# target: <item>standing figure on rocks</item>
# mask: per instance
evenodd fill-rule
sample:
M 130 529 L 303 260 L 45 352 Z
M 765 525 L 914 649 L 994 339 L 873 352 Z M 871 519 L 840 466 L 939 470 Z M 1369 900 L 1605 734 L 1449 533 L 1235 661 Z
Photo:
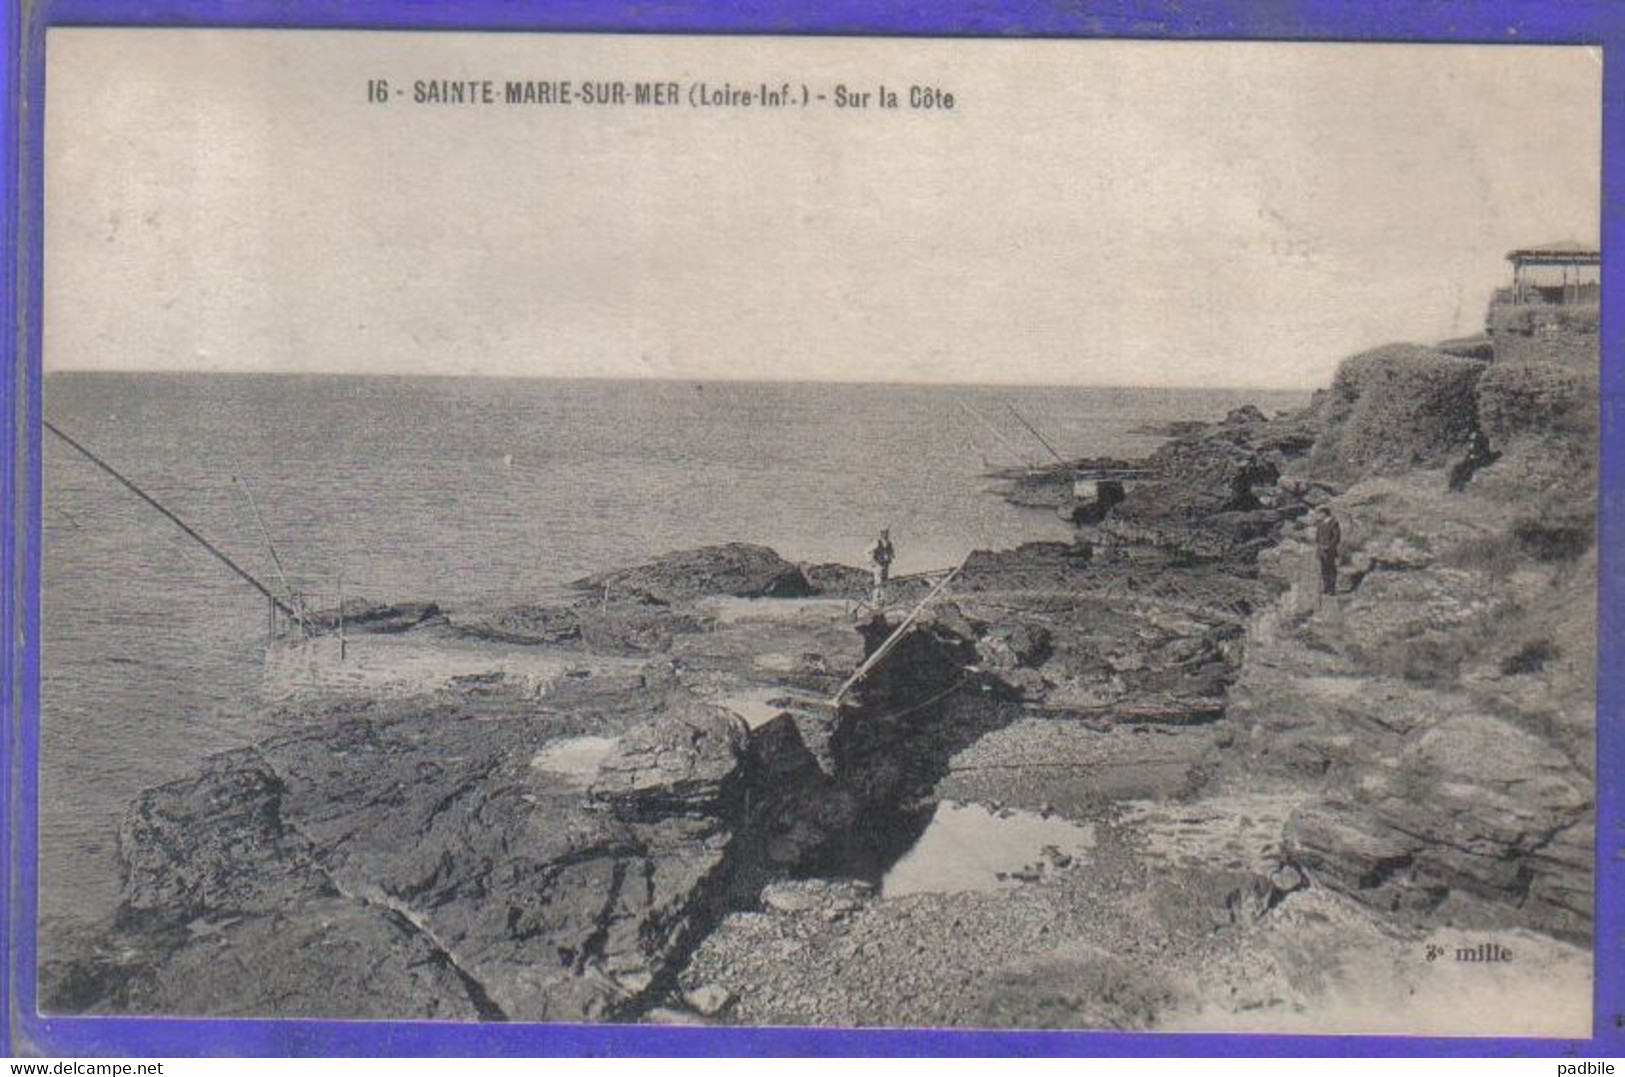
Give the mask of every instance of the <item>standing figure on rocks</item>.
M 1486 436 L 1480 429 L 1475 428 L 1467 439 L 1465 456 L 1453 466 L 1449 472 L 1447 485 L 1450 492 L 1461 492 L 1471 480 L 1476 472 L 1499 459 L 1499 454 L 1492 451 Z
M 886 587 L 889 577 L 889 570 L 895 556 L 895 550 L 889 535 L 889 529 L 882 529 L 878 540 L 871 548 L 869 552 L 873 573 L 873 585 L 870 604 L 877 610 L 884 608 L 886 597 Z
M 1319 563 L 1321 582 L 1321 594 L 1332 595 L 1336 592 L 1338 573 L 1337 567 L 1342 535 L 1340 523 L 1328 508 L 1322 507 L 1316 512 L 1314 533 L 1315 545 Z

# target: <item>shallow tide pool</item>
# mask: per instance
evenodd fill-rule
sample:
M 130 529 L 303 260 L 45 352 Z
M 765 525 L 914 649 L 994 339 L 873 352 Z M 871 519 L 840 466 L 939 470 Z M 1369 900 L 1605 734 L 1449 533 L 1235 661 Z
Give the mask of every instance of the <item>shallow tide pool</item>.
M 918 893 L 946 893 L 970 891 L 990 891 L 1019 884 L 1023 879 L 1015 876 L 1072 866 L 1084 858 L 1095 844 L 1094 826 L 1012 809 L 994 810 L 978 804 L 944 801 L 938 804 L 927 826 L 910 850 L 886 873 L 881 883 L 882 897 L 898 897 Z

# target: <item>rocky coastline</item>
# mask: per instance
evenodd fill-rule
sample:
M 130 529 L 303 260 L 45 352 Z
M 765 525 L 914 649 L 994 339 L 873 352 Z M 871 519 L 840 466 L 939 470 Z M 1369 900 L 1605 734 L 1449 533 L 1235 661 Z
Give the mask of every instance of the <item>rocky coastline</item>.
M 1472 1031 L 1474 1005 L 1537 985 L 1564 1015 L 1589 1007 L 1594 786 L 1596 378 L 1548 362 L 1497 364 L 1404 344 L 1354 357 L 1304 411 L 1270 417 L 1246 407 L 1218 422 L 1179 424 L 1147 459 L 1077 463 L 1129 477 L 1122 497 L 1065 542 L 977 552 L 891 655 L 837 705 L 836 693 L 890 628 L 853 616 L 868 574 L 850 566 L 792 564 L 768 548 L 738 544 L 681 552 L 579 581 L 574 599 L 463 618 L 425 602 L 345 608 L 360 652 L 463 655 L 456 672 L 401 693 L 339 683 L 277 703 L 279 735 L 213 758 L 194 776 L 142 793 L 119 828 L 125 887 L 116 917 L 40 971 L 50 1012 L 418 1019 L 1161 1029 L 1415 1030 L 1417 999 L 1460 997 L 1438 1030 Z M 974 885 L 899 885 L 899 865 L 948 825 L 970 826 L 1017 857 Z M 1345 527 L 1340 593 L 1319 596 L 1306 515 L 1324 504 Z M 1477 981 L 1426 953 L 1486 937 L 1505 942 L 1522 960 Z M 1060 471 L 1007 477 L 1002 495 L 1053 512 L 1071 481 Z M 1454 492 L 1449 478 L 1475 437 L 1494 455 Z M 906 610 L 932 586 L 923 578 L 896 583 L 892 600 Z

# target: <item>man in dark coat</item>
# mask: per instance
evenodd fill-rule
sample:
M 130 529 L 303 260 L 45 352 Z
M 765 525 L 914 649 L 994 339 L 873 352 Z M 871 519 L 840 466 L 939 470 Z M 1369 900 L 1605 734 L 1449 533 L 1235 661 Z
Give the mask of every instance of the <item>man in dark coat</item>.
M 873 574 L 873 585 L 870 602 L 873 607 L 879 609 L 885 607 L 887 585 L 891 565 L 895 558 L 895 549 L 890 538 L 889 529 L 882 529 L 878 540 L 869 551 Z
M 1500 454 L 1492 451 L 1486 436 L 1481 430 L 1475 428 L 1467 440 L 1467 447 L 1464 457 L 1455 464 L 1449 472 L 1447 485 L 1450 492 L 1461 492 L 1471 480 L 1476 472 L 1499 459 Z
M 1336 593 L 1338 573 L 1337 567 L 1342 537 L 1340 523 L 1330 510 L 1323 507 L 1316 512 L 1314 536 L 1320 571 L 1322 594 L 1331 595 Z

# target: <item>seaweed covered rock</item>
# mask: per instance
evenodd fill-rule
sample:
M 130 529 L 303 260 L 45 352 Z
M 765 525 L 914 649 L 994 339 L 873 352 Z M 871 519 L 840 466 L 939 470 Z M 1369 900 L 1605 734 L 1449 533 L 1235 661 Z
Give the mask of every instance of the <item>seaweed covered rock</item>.
M 1310 460 L 1311 474 L 1340 484 L 1363 477 L 1445 465 L 1461 454 L 1476 429 L 1476 383 L 1485 370 L 1485 364 L 1410 344 L 1394 344 L 1344 360 L 1336 375 L 1330 392 L 1319 404 L 1321 431 Z

